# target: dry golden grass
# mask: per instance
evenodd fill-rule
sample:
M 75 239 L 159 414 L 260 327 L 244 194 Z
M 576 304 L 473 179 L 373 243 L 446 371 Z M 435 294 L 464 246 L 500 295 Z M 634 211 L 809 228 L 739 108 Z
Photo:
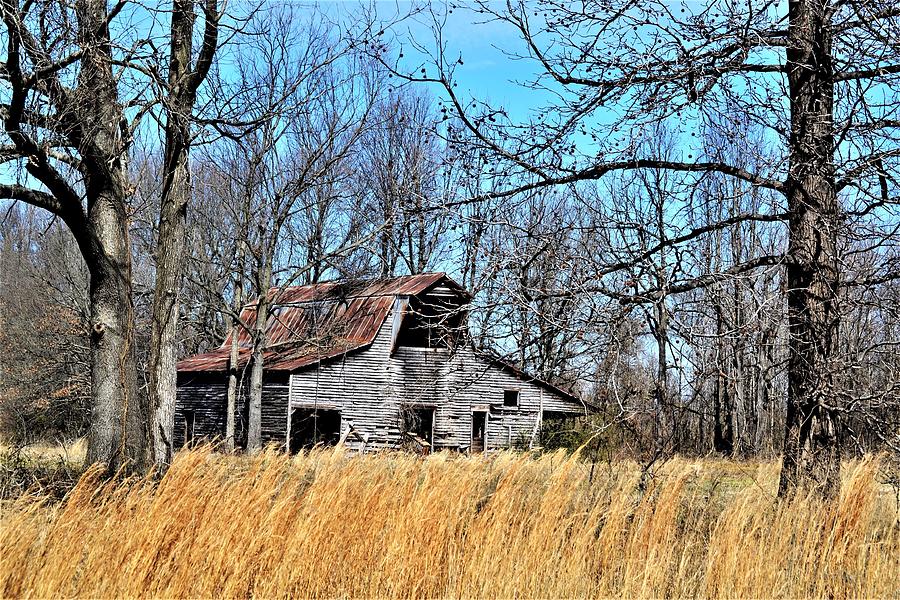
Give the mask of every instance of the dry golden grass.
M 78 464 L 83 463 L 86 454 L 87 444 L 86 438 L 82 437 L 65 443 L 58 444 L 40 443 L 30 444 L 19 449 L 19 451 L 25 457 L 43 461 L 57 461 L 61 460 L 71 464 Z M 12 446 L 0 442 L 0 452 L 10 452 L 15 450 Z
M 900 527 L 894 496 L 878 488 L 875 460 L 848 464 L 840 500 L 826 503 L 803 497 L 781 505 L 772 498 L 778 466 L 770 462 L 754 466 L 723 461 L 672 461 L 660 467 L 644 492 L 638 492 L 638 469 L 628 463 L 594 467 L 558 453 L 535 459 L 513 453 L 478 459 L 439 454 L 425 459 L 399 454 L 352 456 L 336 450 L 290 458 L 270 451 L 253 458 L 227 458 L 203 449 L 181 454 L 163 480 L 103 484 L 89 471 L 63 504 L 52 504 L 24 498 L 5 506 L 0 522 L 0 596 L 5 597 L 502 597 L 898 597 L 900 565 Z

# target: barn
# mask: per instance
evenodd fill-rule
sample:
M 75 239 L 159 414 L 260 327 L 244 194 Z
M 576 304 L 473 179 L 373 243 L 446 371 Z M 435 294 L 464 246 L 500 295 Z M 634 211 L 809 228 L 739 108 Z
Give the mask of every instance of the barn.
M 275 444 L 293 452 L 315 444 L 342 444 L 361 451 L 402 448 L 426 451 L 445 449 L 472 452 L 533 445 L 544 420 L 585 414 L 585 406 L 577 397 L 545 381 L 530 376 L 506 362 L 474 348 L 467 331 L 467 309 L 471 296 L 445 273 L 424 274 L 358 282 L 330 282 L 274 289 L 270 293 L 271 310 L 266 327 L 262 407 L 262 443 Z M 216 350 L 179 361 L 175 437 L 176 448 L 196 440 L 224 437 L 230 337 Z M 235 412 L 236 444 L 246 442 L 247 387 L 242 388 Z M 249 376 L 250 334 L 239 333 L 240 369 Z M 249 324 L 256 318 L 253 304 L 243 308 L 242 320 Z

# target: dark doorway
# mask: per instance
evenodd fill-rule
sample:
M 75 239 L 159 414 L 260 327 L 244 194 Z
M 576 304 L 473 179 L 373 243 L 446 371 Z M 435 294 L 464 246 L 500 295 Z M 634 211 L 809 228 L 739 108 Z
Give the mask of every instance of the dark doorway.
M 435 409 L 432 407 L 415 407 L 407 406 L 402 409 L 402 425 L 403 431 L 412 442 L 421 447 L 415 449 L 419 451 L 429 451 L 433 444 L 433 435 L 434 415 Z
M 290 440 L 289 449 L 290 453 L 296 453 L 303 449 L 309 449 L 319 444 L 327 446 L 335 445 L 340 441 L 341 411 L 335 410 L 296 408 L 291 411 L 290 428 Z
M 476 453 L 480 453 L 485 451 L 487 444 L 487 412 L 483 411 L 476 411 L 472 413 L 472 435 L 471 452 Z
M 184 445 L 189 447 L 193 445 L 194 441 L 195 421 L 195 410 L 184 410 Z
M 238 396 L 240 407 L 239 414 L 236 419 L 235 443 L 238 448 L 246 449 L 247 444 L 249 417 L 249 394 L 242 393 Z

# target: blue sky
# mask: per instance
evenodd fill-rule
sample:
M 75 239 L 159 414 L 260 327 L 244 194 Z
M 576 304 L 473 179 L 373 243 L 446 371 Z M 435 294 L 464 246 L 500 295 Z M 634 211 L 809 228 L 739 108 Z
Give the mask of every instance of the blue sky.
M 534 78 L 537 73 L 534 61 L 510 59 L 503 51 L 520 51 L 523 43 L 515 30 L 509 24 L 494 22 L 477 22 L 483 16 L 461 9 L 457 9 L 448 15 L 444 30 L 449 56 L 462 56 L 463 64 L 457 66 L 456 73 L 460 91 L 477 98 L 488 99 L 494 104 L 501 105 L 515 115 L 521 117 L 530 109 L 538 108 L 536 102 L 542 96 L 531 90 L 524 90 L 517 84 Z M 433 34 L 426 25 L 412 23 L 404 32 L 418 39 L 424 44 L 433 47 Z
M 532 90 L 526 90 L 516 84 L 533 78 L 538 72 L 533 61 L 512 59 L 503 52 L 522 50 L 522 41 L 511 25 L 497 22 L 486 22 L 484 16 L 460 7 L 452 8 L 442 3 L 431 3 L 428 7 L 443 24 L 442 30 L 447 46 L 448 57 L 462 57 L 463 64 L 457 66 L 456 79 L 461 95 L 489 101 L 508 110 L 514 118 L 525 118 L 529 110 L 537 109 L 547 97 Z M 405 20 L 388 34 L 395 52 L 403 52 L 403 62 L 410 70 L 417 69 L 424 62 L 427 67 L 430 61 L 416 50 L 413 41 L 430 50 L 435 48 L 433 15 L 426 9 L 410 19 Z M 394 2 L 386 0 L 374 3 L 381 18 L 388 20 L 409 12 L 412 6 L 411 2 Z M 325 2 L 318 5 L 328 13 L 350 18 L 360 10 L 360 3 L 353 1 L 341 2 Z M 435 96 L 441 97 L 441 90 L 435 85 L 427 86 Z

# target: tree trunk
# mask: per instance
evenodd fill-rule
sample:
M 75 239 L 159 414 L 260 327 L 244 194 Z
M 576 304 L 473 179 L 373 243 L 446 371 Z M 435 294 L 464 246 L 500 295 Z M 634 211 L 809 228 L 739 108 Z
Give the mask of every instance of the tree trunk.
M 655 324 L 653 332 L 658 349 L 655 389 L 655 416 L 654 449 L 656 457 L 673 450 L 671 441 L 675 441 L 676 427 L 673 417 L 670 429 L 665 422 L 665 412 L 674 403 L 670 403 L 668 384 L 668 311 L 666 290 L 668 286 L 667 257 L 666 252 L 660 252 L 660 261 L 656 268 L 656 287 L 664 292 L 654 307 L 655 315 Z M 656 233 L 660 244 L 666 244 L 665 201 L 665 191 L 658 171 L 654 180 L 654 185 L 650 191 L 656 210 Z M 673 446 L 677 448 L 677 440 Z
M 837 437 L 837 414 L 833 407 L 834 398 L 832 361 L 839 321 L 837 306 L 838 266 L 837 255 L 837 231 L 840 221 L 834 176 L 833 107 L 833 75 L 829 2 L 825 0 L 792 0 L 789 5 L 789 42 L 787 62 L 791 107 L 790 161 L 788 178 L 789 240 L 787 273 L 788 287 L 788 320 L 790 336 L 788 400 L 784 447 L 784 459 L 778 494 L 784 496 L 800 487 L 812 487 L 825 496 L 834 496 L 839 490 L 840 455 Z
M 233 314 L 231 320 L 231 341 L 226 409 L 225 448 L 229 453 L 235 449 L 235 414 L 237 406 L 237 400 L 240 388 L 239 367 L 239 336 L 241 327 L 240 316 L 243 300 L 243 284 L 240 275 L 235 278 L 235 283 L 233 307 Z M 239 266 L 243 264 L 242 251 L 238 250 L 241 256 L 238 262 Z M 244 267 L 239 267 L 242 274 Z
M 242 327 L 251 326 L 241 322 L 241 313 L 244 301 L 244 278 L 246 270 L 247 248 L 251 218 L 251 193 L 245 193 L 243 197 L 243 203 L 239 228 L 237 235 L 235 263 L 236 269 L 234 280 L 234 296 L 232 304 L 231 333 L 231 344 L 229 360 L 229 375 L 226 405 L 226 422 L 225 445 L 227 451 L 233 451 L 236 446 L 236 431 L 235 416 L 243 386 L 243 378 L 239 372 L 240 346 L 238 338 Z M 242 444 L 247 448 L 247 423 L 243 420 L 244 410 L 243 404 L 241 408 L 242 422 Z
M 262 447 L 261 432 L 261 413 L 264 361 L 264 352 L 267 341 L 266 336 L 266 323 L 268 316 L 268 285 L 259 285 L 260 293 L 258 297 L 256 311 L 256 320 L 254 326 L 254 340 L 250 381 L 250 389 L 248 415 L 247 451 L 251 453 L 258 451 Z M 271 268 L 267 268 L 261 282 L 271 281 Z
M 87 452 L 87 463 L 103 462 L 111 473 L 123 468 L 139 472 L 145 469 L 149 458 L 147 444 L 146 411 L 138 392 L 134 345 L 134 319 L 131 292 L 131 258 L 125 205 L 119 189 L 99 192 L 91 203 L 89 215 L 98 249 L 96 261 L 90 261 L 91 339 L 92 412 Z
M 179 295 L 183 277 L 183 271 L 187 206 L 190 196 L 190 185 L 187 150 L 189 127 L 184 112 L 179 109 L 170 113 L 166 131 L 167 143 L 164 166 L 164 180 L 156 258 L 156 278 L 153 301 L 149 369 L 153 416 L 152 433 L 154 461 L 158 467 L 164 468 L 171 462 L 173 450 L 172 445 L 177 384 L 177 330 L 179 314 Z
M 216 45 L 217 20 L 215 0 L 207 0 L 204 45 L 195 71 L 191 65 L 195 17 L 193 0 L 173 0 L 171 27 L 171 48 L 168 78 L 169 92 L 166 104 L 167 120 L 165 132 L 166 142 L 163 169 L 163 183 L 156 257 L 156 280 L 154 289 L 149 367 L 151 404 L 153 412 L 152 433 L 154 463 L 163 469 L 171 462 L 177 383 L 177 330 L 179 314 L 179 296 L 183 275 L 187 207 L 191 194 L 189 156 L 191 141 L 190 122 L 198 88 L 205 76 Z
M 148 406 L 138 393 L 134 340 L 134 319 L 132 298 L 131 249 L 129 239 L 127 150 L 119 128 L 124 115 L 113 74 L 106 2 L 94 0 L 82 0 L 75 5 L 78 18 L 78 42 L 84 53 L 78 76 L 78 89 L 84 92 L 79 105 L 79 118 L 91 121 L 90 135 L 79 135 L 85 196 L 87 200 L 87 224 L 90 243 L 82 249 L 90 274 L 92 411 L 87 453 L 87 463 L 103 462 L 111 473 L 123 469 L 138 472 L 145 470 L 149 459 L 147 422 Z
M 726 347 L 724 334 L 725 328 L 721 296 L 714 304 L 717 331 L 716 340 L 717 349 L 716 370 L 716 382 L 713 401 L 714 407 L 713 440 L 713 447 L 715 451 L 726 456 L 732 455 L 734 451 L 734 445 L 730 404 L 730 399 L 728 395 L 728 384 L 725 367 L 726 363 Z
M 670 434 L 665 422 L 665 411 L 669 404 L 668 399 L 667 345 L 668 341 L 668 312 L 665 303 L 665 296 L 655 305 L 656 321 L 654 335 L 658 350 L 655 389 L 654 440 L 654 451 L 656 456 L 660 456 L 668 450 L 667 438 Z M 659 281 L 665 281 L 660 276 Z

